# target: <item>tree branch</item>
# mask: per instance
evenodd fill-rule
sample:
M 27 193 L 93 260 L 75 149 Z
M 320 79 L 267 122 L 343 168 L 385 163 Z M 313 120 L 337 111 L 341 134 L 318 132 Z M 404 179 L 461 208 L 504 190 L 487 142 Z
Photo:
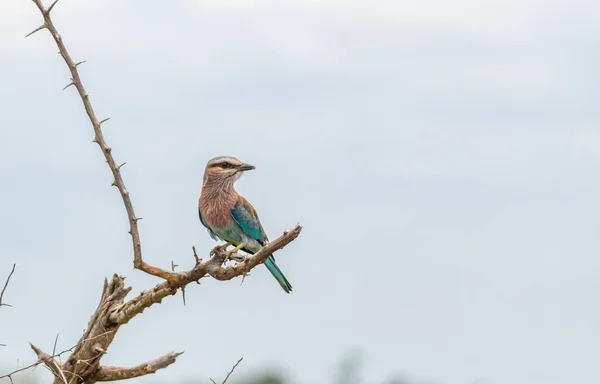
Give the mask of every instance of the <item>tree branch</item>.
M 22 372 L 28 370 L 37 366 L 43 363 L 43 361 L 39 359 L 36 362 L 22 368 L 17 369 L 11 372 L 6 374 L 0 375 L 0 380 L 3 379 L 7 378 L 12 380 L 12 376 L 20 372 Z M 53 358 L 59 357 L 64 354 L 73 351 L 73 349 L 77 346 L 74 346 L 69 349 L 54 354 L 49 358 L 55 359 Z
M 167 367 L 175 362 L 177 357 L 181 355 L 184 352 L 175 353 L 174 351 L 159 358 L 147 362 L 134 367 L 124 367 L 100 366 L 92 378 L 92 381 L 113 381 L 129 379 L 154 373 L 159 370 Z
M 12 270 L 7 278 L 3 288 L 1 292 L 0 293 L 0 307 L 4 306 L 8 306 L 10 307 L 11 305 L 4 303 L 3 300 L 4 295 L 9 283 L 12 276 L 15 270 L 16 266 L 16 264 L 13 264 Z
M 222 383 L 222 384 L 226 384 L 227 381 L 235 369 L 241 362 L 243 359 L 243 357 L 242 356 L 232 368 L 227 375 Z
M 143 261 L 139 232 L 137 223 L 139 219 L 136 215 L 134 209 L 129 192 L 126 187 L 122 177 L 120 168 L 117 164 L 112 154 L 112 149 L 108 145 L 104 137 L 100 124 L 108 120 L 106 119 L 99 121 L 91 104 L 89 96 L 81 80 L 78 70 L 78 63 L 73 61 L 67 49 L 50 16 L 50 12 L 56 2 L 46 9 L 41 0 L 32 0 L 36 5 L 42 14 L 44 19 L 44 25 L 38 29 L 47 29 L 52 36 L 58 48 L 60 53 L 68 67 L 71 74 L 72 82 L 79 94 L 83 103 L 86 112 L 93 127 L 95 135 L 93 142 L 97 143 L 101 150 L 112 173 L 114 178 L 112 185 L 116 186 L 120 194 L 127 213 L 130 226 L 129 232 L 132 239 L 134 258 L 134 267 L 150 274 L 163 278 L 169 277 L 161 273 L 162 270 L 148 265 Z
M 163 298 L 175 294 L 178 288 L 181 288 L 206 276 L 207 274 L 218 280 L 228 280 L 246 274 L 257 265 L 264 262 L 269 255 L 282 248 L 298 237 L 302 229 L 299 224 L 291 230 L 287 231 L 280 237 L 269 243 L 254 255 L 243 257 L 237 254 L 232 255 L 241 261 L 232 266 L 222 266 L 226 253 L 220 246 L 213 249 L 214 256 L 206 261 L 199 260 L 192 270 L 184 272 L 164 272 L 170 275 L 168 280 L 158 284 L 150 290 L 143 292 L 138 296 L 125 303 L 113 313 L 111 314 L 110 319 L 113 323 L 121 325 L 126 323 L 152 305 L 161 302 Z
M 54 375 L 58 380 L 59 378 L 61 383 L 68 384 L 68 382 L 62 369 L 56 362 L 52 356 L 44 352 L 32 344 L 30 344 L 32 348 L 38 357 L 38 364 L 43 363 Z

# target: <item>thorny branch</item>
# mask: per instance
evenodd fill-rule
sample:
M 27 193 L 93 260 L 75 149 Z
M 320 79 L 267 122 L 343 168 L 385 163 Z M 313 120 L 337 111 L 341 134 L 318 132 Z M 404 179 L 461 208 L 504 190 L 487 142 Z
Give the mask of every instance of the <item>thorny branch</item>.
M 302 227 L 298 225 L 291 230 L 287 231 L 281 236 L 267 245 L 254 255 L 244 257 L 237 254 L 233 256 L 241 261 L 231 266 L 222 267 L 222 263 L 225 258 L 225 252 L 220 246 L 213 249 L 214 257 L 204 262 L 200 258 L 192 270 L 184 272 L 166 272 L 170 275 L 170 279 L 157 285 L 153 288 L 128 301 L 110 315 L 110 320 L 119 325 L 124 324 L 153 304 L 160 303 L 164 297 L 176 294 L 178 288 L 181 288 L 206 276 L 207 274 L 218 280 L 229 280 L 235 277 L 244 275 L 257 265 L 264 262 L 269 255 L 293 241 L 300 234 Z
M 71 74 L 71 82 L 66 88 L 71 85 L 75 86 L 80 96 L 87 114 L 92 124 L 95 135 L 93 142 L 97 143 L 101 150 L 112 173 L 114 178 L 112 185 L 116 186 L 122 198 L 127 214 L 130 226 L 129 232 L 131 236 L 132 240 L 134 256 L 134 267 L 147 273 L 162 277 L 159 271 L 155 271 L 153 267 L 148 265 L 143 261 L 138 226 L 139 219 L 136 215 L 129 193 L 126 187 L 121 174 L 121 168 L 116 162 L 112 154 L 112 148 L 108 146 L 101 129 L 101 124 L 107 121 L 109 118 L 99 121 L 91 104 L 88 93 L 85 89 L 80 77 L 78 69 L 78 64 L 73 61 L 63 42 L 61 35 L 58 32 L 50 16 L 50 12 L 58 0 L 46 9 L 41 0 L 32 0 L 36 5 L 42 14 L 44 19 L 44 23 L 25 37 L 29 36 L 42 29 L 47 29 L 50 33 L 59 49 L 59 53 L 63 58 L 69 69 Z
M 153 373 L 172 364 L 181 353 L 172 352 L 162 357 L 134 367 L 109 367 L 100 365 L 100 361 L 112 342 L 120 326 L 128 322 L 149 307 L 176 293 L 178 289 L 184 290 L 187 285 L 209 275 L 218 280 L 229 280 L 238 276 L 246 276 L 249 271 L 257 265 L 264 262 L 269 255 L 281 249 L 299 236 L 302 228 L 299 224 L 270 243 L 254 255 L 246 256 L 239 254 L 228 255 L 223 247 L 215 247 L 211 253 L 213 257 L 206 261 L 199 258 L 194 247 L 195 266 L 190 271 L 176 272 L 173 263 L 171 272 L 143 262 L 138 224 L 141 217 L 136 216 L 130 196 L 122 177 L 121 169 L 126 163 L 117 164 L 100 128 L 110 117 L 99 121 L 91 104 L 89 96 L 83 85 L 77 66 L 86 61 L 73 61 L 51 18 L 50 13 L 59 0 L 55 0 L 47 9 L 40 0 L 32 0 L 43 16 L 43 24 L 30 33 L 26 37 L 44 29 L 48 30 L 55 42 L 71 74 L 71 81 L 65 88 L 72 86 L 76 88 L 94 130 L 94 141 L 99 146 L 114 178 L 112 185 L 118 189 L 126 211 L 130 227 L 129 232 L 132 239 L 134 268 L 166 280 L 126 302 L 124 300 L 132 288 L 124 286 L 124 277 L 114 275 L 110 281 L 105 281 L 100 303 L 91 318 L 85 332 L 72 351 L 67 361 L 59 364 L 51 356 L 32 346 L 38 357 L 36 365 L 43 362 L 55 375 L 54 384 L 70 384 L 93 383 L 98 381 L 121 380 Z M 237 262 L 231 266 L 222 266 L 227 259 Z M 226 377 L 225 382 L 239 363 L 241 358 Z M 19 370 L 1 377 L 11 378 Z

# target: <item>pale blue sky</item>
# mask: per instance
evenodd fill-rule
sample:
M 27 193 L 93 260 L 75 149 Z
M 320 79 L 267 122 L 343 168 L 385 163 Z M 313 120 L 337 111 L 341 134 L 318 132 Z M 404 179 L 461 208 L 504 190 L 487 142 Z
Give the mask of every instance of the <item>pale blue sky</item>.
M 174 350 L 186 350 L 175 366 L 144 381 L 218 377 L 243 355 L 239 375 L 275 366 L 304 384 L 322 384 L 333 375 L 336 361 L 350 348 L 361 347 L 370 384 L 399 371 L 445 384 L 470 384 L 481 378 L 492 384 L 551 384 L 600 381 L 596 355 L 600 338 L 600 310 L 596 304 L 600 285 L 600 180 L 600 74 L 600 5 L 587 1 L 370 1 L 129 1 L 106 0 L 93 2 L 59 2 L 53 17 L 75 60 L 88 60 L 80 70 L 99 117 L 113 117 L 104 129 L 117 161 L 128 161 L 123 173 L 139 215 L 145 260 L 167 268 L 172 260 L 190 268 L 192 243 L 205 255 L 214 244 L 198 221 L 196 205 L 205 161 L 215 155 L 232 154 L 258 167 L 239 181 L 239 190 L 255 205 L 271 238 L 298 222 L 306 227 L 300 238 L 278 255 L 278 263 L 296 290 L 286 296 L 262 267 L 243 283 L 207 281 L 188 290 L 186 308 L 178 296 L 152 308 L 121 329 L 104 362 L 130 366 Z M 116 272 L 127 276 L 135 294 L 157 282 L 133 269 L 125 213 L 106 166 L 75 90 L 61 91 L 69 81 L 68 72 L 47 32 L 22 37 L 40 24 L 40 14 L 29 0 L 4 0 L 0 6 L 0 176 L 3 181 L 1 208 L 0 276 L 16 261 L 18 268 L 7 299 L 16 306 L 0 314 L 0 362 L 9 368 L 33 360 L 28 341 L 50 350 L 57 332 L 61 347 L 68 348 L 77 340 L 95 307 L 104 278 Z M 47 379 L 48 373 L 38 368 L 36 375 Z

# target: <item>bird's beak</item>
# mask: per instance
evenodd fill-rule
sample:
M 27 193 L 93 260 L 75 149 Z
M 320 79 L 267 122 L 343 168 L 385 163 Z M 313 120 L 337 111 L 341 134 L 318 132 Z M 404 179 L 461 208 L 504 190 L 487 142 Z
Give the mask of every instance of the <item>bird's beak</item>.
M 255 166 L 248 164 L 244 163 L 240 165 L 236 168 L 240 171 L 245 171 L 254 170 L 255 168 Z

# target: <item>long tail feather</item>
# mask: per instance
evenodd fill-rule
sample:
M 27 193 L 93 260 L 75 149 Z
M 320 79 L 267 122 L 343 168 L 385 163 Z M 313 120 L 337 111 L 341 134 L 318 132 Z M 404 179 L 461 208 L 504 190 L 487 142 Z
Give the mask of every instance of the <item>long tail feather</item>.
M 291 285 L 276 264 L 274 258 L 271 254 L 267 260 L 264 264 L 270 272 L 275 278 L 286 293 L 289 293 L 293 290 Z

